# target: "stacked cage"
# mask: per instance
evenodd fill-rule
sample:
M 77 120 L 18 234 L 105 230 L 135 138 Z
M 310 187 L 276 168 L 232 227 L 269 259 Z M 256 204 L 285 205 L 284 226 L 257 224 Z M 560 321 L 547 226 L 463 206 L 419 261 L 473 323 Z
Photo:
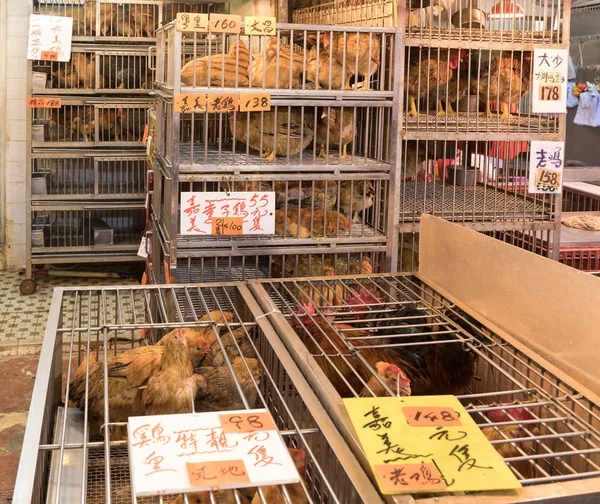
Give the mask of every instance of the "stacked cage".
M 181 10 L 208 12 L 209 8 L 222 8 L 222 4 L 181 4 L 148 0 L 67 2 L 62 0 L 35 0 L 32 13 L 39 15 L 69 17 L 73 19 L 71 56 L 67 62 L 43 60 L 30 62 L 30 97 L 45 98 L 45 103 L 58 108 L 29 108 L 30 131 L 28 151 L 27 278 L 22 285 L 22 292 L 31 293 L 36 289 L 32 278 L 34 266 L 52 264 L 61 269 L 76 263 L 120 263 L 141 260 L 138 251 L 143 233 L 148 229 L 145 206 L 149 168 L 145 146 L 148 130 L 148 111 L 153 107 L 154 53 L 157 28 Z
M 153 258 L 153 271 L 156 282 L 225 281 L 257 278 L 367 273 L 389 269 L 396 260 L 395 214 L 392 195 L 395 191 L 399 91 L 397 84 L 399 40 L 395 29 L 338 27 L 290 24 L 261 25 L 262 33 L 247 18 L 227 33 L 210 21 L 210 31 L 189 31 L 173 22 L 159 30 L 157 40 L 157 68 L 155 90 L 158 96 L 156 148 L 158 161 L 154 176 L 153 215 Z M 215 201 L 242 193 L 253 195 L 271 194 L 273 206 L 262 222 L 274 218 L 274 230 L 263 234 L 264 227 L 255 228 L 256 234 L 226 236 L 209 232 L 190 234 L 181 221 L 182 212 L 194 212 L 195 218 L 204 225 L 214 224 L 209 202 L 192 209 L 189 192 L 197 197 L 210 192 Z M 233 202 L 225 215 L 242 217 L 244 222 L 254 221 L 252 198 L 243 210 Z
M 564 114 L 536 114 L 532 113 L 533 53 L 534 49 L 564 49 L 568 47 L 569 3 L 546 0 L 516 2 L 505 0 L 467 0 L 458 2 L 411 0 L 406 9 L 394 1 L 358 2 L 335 2 L 299 10 L 293 16 L 299 22 L 321 23 L 328 19 L 340 25 L 401 26 L 403 35 L 401 86 L 399 189 L 399 241 L 398 270 L 415 271 L 418 267 L 419 221 L 423 213 L 432 214 L 515 244 L 542 243 L 541 247 L 531 248 L 543 254 L 557 256 L 559 235 L 560 196 L 529 194 L 527 188 L 531 140 L 564 141 Z

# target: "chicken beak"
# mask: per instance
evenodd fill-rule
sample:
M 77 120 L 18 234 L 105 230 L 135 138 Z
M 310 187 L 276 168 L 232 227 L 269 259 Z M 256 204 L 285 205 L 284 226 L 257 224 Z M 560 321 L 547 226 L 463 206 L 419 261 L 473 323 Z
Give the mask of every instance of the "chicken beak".
M 328 115 L 326 111 L 323 111 L 321 115 L 321 119 L 325 119 Z

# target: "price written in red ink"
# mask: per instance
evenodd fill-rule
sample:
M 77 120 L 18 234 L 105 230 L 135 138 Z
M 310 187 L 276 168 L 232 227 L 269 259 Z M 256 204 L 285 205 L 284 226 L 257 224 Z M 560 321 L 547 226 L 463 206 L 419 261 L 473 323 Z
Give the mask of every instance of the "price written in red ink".
M 208 486 L 218 488 L 224 485 L 240 484 L 251 483 L 243 460 L 226 460 L 224 461 L 186 463 L 186 467 L 190 484 L 203 487 Z
M 277 429 L 270 414 L 266 412 L 262 413 L 242 413 L 238 414 L 218 415 L 222 425 L 222 429 L 224 433 L 235 433 L 270 430 L 275 430 Z
M 562 96 L 562 86 L 557 86 L 539 85 L 539 94 L 540 100 L 545 101 L 560 101 Z
M 27 108 L 60 108 L 62 105 L 62 98 L 43 98 L 40 97 L 36 98 L 27 98 Z
M 213 218 L 212 225 L 212 234 L 215 235 L 225 236 L 234 235 L 243 235 L 243 217 L 223 217 L 221 218 L 217 217 Z
M 59 52 L 47 51 L 42 51 L 41 53 L 40 60 L 45 61 L 58 61 L 59 56 Z
M 403 407 L 402 410 L 406 418 L 408 424 L 412 426 L 461 426 L 462 424 L 457 413 L 453 409 L 445 407 L 429 407 L 431 406 L 421 407 Z
M 376 465 L 375 468 L 381 482 L 382 490 L 388 492 L 397 492 L 439 490 L 446 488 L 447 484 L 434 463 L 428 462 L 424 463 L 389 465 Z
M 240 33 L 241 16 L 237 15 L 225 14 L 210 14 L 209 23 L 209 27 L 211 32 L 222 33 L 228 33 L 235 34 Z

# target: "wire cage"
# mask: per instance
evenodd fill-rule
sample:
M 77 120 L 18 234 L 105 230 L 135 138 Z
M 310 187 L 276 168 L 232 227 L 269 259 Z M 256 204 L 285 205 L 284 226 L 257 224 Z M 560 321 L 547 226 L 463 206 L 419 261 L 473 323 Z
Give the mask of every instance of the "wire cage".
M 93 47 L 72 46 L 71 60 L 67 62 L 33 61 L 32 66 L 33 73 L 32 80 L 32 94 L 37 95 L 59 93 L 63 95 L 77 94 L 77 95 L 98 93 L 107 94 L 147 94 L 151 92 L 154 79 L 153 63 L 148 48 L 137 49 L 131 46 L 109 46 L 105 45 Z
M 43 15 L 73 17 L 73 42 L 101 41 L 118 42 L 140 42 L 149 43 L 154 41 L 156 37 L 156 30 L 161 24 L 172 21 L 178 12 L 223 12 L 226 4 L 218 1 L 212 2 L 179 2 L 148 0 L 89 0 L 85 1 L 57 0 L 33 0 L 33 13 Z
M 106 200 L 128 198 L 144 198 L 146 191 L 146 156 L 142 153 L 96 151 L 92 154 L 86 151 L 50 152 L 38 150 L 31 154 L 32 197 L 37 201 L 60 199 L 65 197 L 74 198 Z
M 496 332 L 467 314 L 463 309 L 443 297 L 415 274 L 302 280 L 251 282 L 250 288 L 263 308 L 273 312 L 269 319 L 350 444 L 359 450 L 340 397 L 377 396 L 397 395 L 396 380 L 379 373 L 380 363 L 391 363 L 403 370 L 410 381 L 411 395 L 452 394 L 457 396 L 524 486 L 548 484 L 599 476 L 600 442 L 598 428 L 598 405 L 539 364 L 534 356 L 518 349 Z M 460 496 L 461 502 L 479 502 L 483 498 L 488 502 L 505 502 L 502 495 L 474 493 Z M 511 502 L 529 502 L 526 488 L 510 498 Z M 415 501 L 433 495 L 413 495 Z M 583 484 L 575 492 L 586 493 Z
M 499 47 L 476 49 L 427 47 L 421 48 L 409 47 L 406 52 L 406 66 L 404 84 L 404 110 L 406 138 L 419 139 L 426 135 L 431 139 L 459 138 L 464 139 L 480 139 L 482 134 L 495 135 L 489 139 L 504 140 L 509 133 L 514 140 L 528 140 L 542 138 L 548 140 L 560 140 L 562 134 L 559 127 L 561 114 L 532 114 L 531 88 L 534 82 L 532 51 L 507 50 L 503 44 Z M 560 84 L 554 87 L 560 92 Z
M 246 287 L 229 284 L 90 289 L 56 289 L 34 389 L 34 400 L 38 407 L 31 410 L 15 490 L 15 502 L 52 503 L 79 500 L 92 504 L 109 503 L 115 504 L 173 502 L 176 496 L 137 499 L 132 495 L 127 442 L 118 439 L 118 430 L 125 426 L 108 400 L 106 418 L 100 419 L 93 408 L 94 392 L 86 387 L 85 399 L 78 401 L 76 397 L 77 369 L 81 362 L 99 359 L 107 369 L 122 351 L 158 340 L 163 334 L 178 328 L 203 330 L 212 343 L 209 363 L 200 362 L 200 366 L 222 366 L 232 393 L 224 401 L 214 401 L 210 406 L 216 410 L 266 408 L 270 411 L 286 445 L 305 453 L 305 464 L 301 484 L 295 487 L 312 502 L 375 503 L 381 500 L 272 329 L 264 319 L 261 312 Z M 245 502 L 245 495 L 252 490 L 210 493 L 211 500 L 228 495 L 237 502 Z M 104 439 L 97 436 L 95 420 L 105 423 Z M 89 369 L 84 368 L 85 382 L 98 377 Z M 270 502 L 263 492 L 255 502 Z M 211 411 L 205 402 L 197 411 Z M 294 488 L 278 487 L 286 494 Z M 198 372 L 209 372 L 207 367 L 198 367 Z
M 401 158 L 400 223 L 409 227 L 420 220 L 421 214 L 426 213 L 435 215 L 454 222 L 476 223 L 513 222 L 526 222 L 551 223 L 560 209 L 555 207 L 556 195 L 528 194 L 529 143 L 517 141 L 444 141 L 408 140 L 403 143 L 403 150 Z
M 570 183 L 568 187 L 563 187 L 562 211 L 565 212 L 600 212 L 600 189 L 597 184 L 577 183 Z
M 397 2 L 393 0 L 374 0 L 362 2 L 348 2 L 344 0 L 338 0 L 333 2 L 329 2 L 297 9 L 293 12 L 293 22 L 297 24 L 359 26 L 367 26 L 392 28 L 398 26 Z
M 128 252 L 137 251 L 145 225 L 145 208 L 143 203 L 95 204 L 53 204 L 47 207 L 33 206 L 31 216 L 31 239 L 32 255 L 42 256 L 47 254 L 74 253 Z
M 272 172 L 293 170 L 314 172 L 325 171 L 389 171 L 394 161 L 394 110 L 391 102 L 347 102 L 327 101 L 317 104 L 305 105 L 293 100 L 272 101 L 271 111 L 262 112 L 196 113 L 173 113 L 173 102 L 158 100 L 157 148 L 164 163 L 182 173 L 217 171 Z
M 177 185 L 167 176 L 155 170 L 153 207 L 156 218 L 164 228 L 169 241 L 179 248 L 262 246 L 267 247 L 312 245 L 316 242 L 323 246 L 330 244 L 385 243 L 395 228 L 394 215 L 390 213 L 390 189 L 389 176 L 373 174 L 359 176 L 341 175 L 334 178 L 315 175 L 288 174 L 221 177 L 196 175 L 180 176 Z M 253 223 L 259 229 L 264 229 L 264 218 L 274 218 L 274 234 L 247 234 L 238 236 L 206 234 L 205 224 L 211 228 L 218 217 L 242 217 L 244 223 Z M 275 214 L 264 217 L 247 205 L 240 207 L 233 198 L 229 201 L 224 201 L 231 192 L 275 192 Z M 223 196 L 200 203 L 198 198 L 205 192 L 217 192 Z M 183 193 L 199 193 L 184 198 Z
M 31 109 L 31 148 L 50 147 L 77 147 L 81 148 L 94 146 L 115 147 L 143 147 L 143 137 L 147 121 L 147 110 L 153 106 L 153 102 L 147 99 L 138 98 L 116 99 L 99 99 L 62 98 L 61 108 L 49 109 L 39 108 Z
M 394 29 L 363 27 L 341 27 L 285 24 L 279 23 L 265 35 L 232 35 L 213 33 L 209 34 L 184 32 L 175 30 L 175 24 L 171 23 L 159 30 L 157 40 L 157 88 L 168 93 L 197 93 L 199 89 L 222 90 L 243 88 L 269 90 L 271 94 L 279 96 L 309 97 L 360 96 L 365 99 L 392 98 L 394 91 L 394 74 L 398 70 L 399 42 Z

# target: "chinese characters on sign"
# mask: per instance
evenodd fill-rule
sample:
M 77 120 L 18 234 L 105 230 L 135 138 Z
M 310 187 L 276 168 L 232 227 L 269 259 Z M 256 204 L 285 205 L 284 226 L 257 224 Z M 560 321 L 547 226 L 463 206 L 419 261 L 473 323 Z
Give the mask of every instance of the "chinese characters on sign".
M 245 20 L 245 35 L 274 35 L 276 28 L 276 17 L 260 17 L 246 16 L 244 22 Z
M 206 112 L 206 104 L 207 102 L 206 95 L 202 94 L 174 94 L 174 111 L 182 113 L 197 112 Z
M 176 21 L 176 31 L 193 32 L 209 32 L 209 19 L 208 14 L 194 13 L 178 13 Z
M 207 94 L 207 108 L 208 112 L 232 112 L 238 110 L 239 95 L 235 94 Z
M 535 113 L 566 113 L 567 80 L 568 74 L 568 50 L 556 49 L 544 49 L 534 49 L 533 76 L 532 99 L 532 111 Z
M 27 98 L 27 108 L 60 108 L 62 105 L 62 98 L 46 98 L 39 97 L 35 98 Z
M 453 396 L 422 396 L 414 397 L 355 398 L 343 400 L 361 444 L 373 469 L 382 493 L 388 494 L 441 491 L 448 492 L 520 489 L 520 484 L 501 457 L 457 399 Z
M 562 194 L 562 178 L 564 162 L 564 142 L 540 141 L 531 141 L 530 153 L 529 182 L 528 192 L 532 194 L 539 193 L 558 194 Z
M 180 228 L 180 234 L 187 235 L 221 235 L 274 234 L 275 230 L 275 192 L 182 192 L 181 197 Z
M 269 412 L 263 409 L 205 413 L 134 417 L 130 417 L 128 423 L 128 440 L 133 482 L 137 497 L 186 492 L 296 483 L 300 480 L 297 470 Z M 251 430 L 252 424 L 260 424 L 264 427 Z
M 28 36 L 28 46 L 27 59 L 34 60 L 45 60 L 66 62 L 70 60 L 71 54 L 71 46 L 73 23 L 73 17 L 68 17 L 31 15 Z

